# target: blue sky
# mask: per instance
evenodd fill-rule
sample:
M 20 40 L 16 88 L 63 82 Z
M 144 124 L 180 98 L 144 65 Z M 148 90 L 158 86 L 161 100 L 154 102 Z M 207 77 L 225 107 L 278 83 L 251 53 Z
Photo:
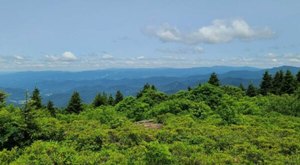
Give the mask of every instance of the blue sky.
M 212 0 L 191 0 L 187 1 L 181 0 L 138 0 L 118 1 L 112 0 L 108 1 L 100 0 L 28 0 L 24 1 L 14 0 L 0 0 L 0 70 L 5 71 L 28 70 L 82 70 L 111 68 L 166 67 L 195 67 L 219 65 L 269 67 L 284 65 L 300 66 L 300 1 L 294 0 L 255 0 L 251 1 L 231 0 L 222 1 Z

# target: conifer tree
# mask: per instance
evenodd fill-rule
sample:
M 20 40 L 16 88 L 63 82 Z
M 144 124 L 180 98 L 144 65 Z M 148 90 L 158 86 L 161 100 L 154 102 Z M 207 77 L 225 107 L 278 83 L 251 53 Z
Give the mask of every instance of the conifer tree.
M 51 116 L 55 117 L 56 115 L 56 114 L 53 102 L 50 100 L 49 100 L 47 104 L 47 109 L 51 115 Z
M 83 109 L 83 107 L 81 99 L 79 94 L 76 90 L 72 95 L 69 102 L 67 107 L 66 110 L 67 112 L 72 113 L 80 113 Z
M 300 70 L 299 70 L 296 76 L 298 84 L 299 82 L 300 84 Z
M 114 101 L 115 101 L 111 94 L 110 94 L 108 98 L 108 102 L 107 100 L 108 104 L 108 105 L 112 105 L 113 106 L 114 105 Z
M 210 77 L 208 83 L 216 86 L 220 86 L 220 82 L 218 78 L 216 73 L 214 72 L 213 72 Z
M 115 105 L 121 101 L 123 100 L 123 94 L 118 90 L 116 93 L 115 98 L 115 102 L 114 103 Z
M 272 84 L 273 85 L 272 88 L 272 93 L 278 95 L 279 95 L 283 93 L 282 91 L 283 83 L 284 75 L 282 70 L 278 71 L 277 71 L 273 79 Z
M 248 96 L 253 97 L 257 95 L 257 93 L 256 89 L 252 83 L 250 83 L 247 89 L 246 94 Z
M 32 105 L 34 108 L 38 109 L 42 108 L 42 100 L 40 94 L 40 92 L 38 88 L 35 88 L 33 92 L 32 93 L 31 97 Z
M 242 83 L 240 83 L 239 88 L 243 91 L 245 91 L 246 90 Z
M 290 70 L 287 70 L 284 76 L 283 85 L 283 92 L 289 94 L 291 94 L 296 90 L 297 86 L 296 80 L 292 74 Z
M 267 95 L 270 91 L 271 93 L 272 87 L 272 76 L 267 72 L 269 71 L 265 71 L 264 75 L 263 76 L 262 81 L 260 85 L 260 93 L 263 95 Z
M 98 107 L 102 105 L 107 105 L 108 103 L 108 101 L 106 93 L 103 92 L 102 94 L 98 93 L 100 94 L 97 94 L 93 102 L 93 106 L 96 107 Z

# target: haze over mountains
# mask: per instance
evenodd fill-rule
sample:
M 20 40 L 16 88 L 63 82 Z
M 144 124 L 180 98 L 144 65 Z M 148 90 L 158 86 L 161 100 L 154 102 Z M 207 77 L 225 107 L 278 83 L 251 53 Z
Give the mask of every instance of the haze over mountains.
M 182 68 L 153 68 L 117 69 L 111 69 L 87 71 L 75 72 L 53 71 L 34 71 L 7 73 L 0 73 L 0 90 L 3 90 L 9 94 L 8 103 L 21 104 L 24 100 L 26 89 L 30 92 L 37 86 L 40 90 L 44 102 L 51 100 L 58 106 L 64 106 L 67 102 L 73 91 L 79 91 L 85 103 L 91 102 L 95 95 L 99 92 L 106 92 L 113 95 L 117 90 L 121 90 L 122 93 L 126 95 L 135 95 L 142 87 L 146 83 L 154 84 L 161 91 L 168 93 L 174 93 L 180 90 L 185 89 L 189 86 L 192 87 L 200 83 L 206 82 L 212 71 L 217 73 L 222 84 L 237 85 L 242 84 L 246 86 L 251 82 L 258 85 L 264 71 L 267 70 L 272 74 L 281 69 L 284 70 L 290 69 L 294 75 L 300 68 L 298 67 L 286 66 L 264 69 L 249 67 L 213 66 L 215 67 Z

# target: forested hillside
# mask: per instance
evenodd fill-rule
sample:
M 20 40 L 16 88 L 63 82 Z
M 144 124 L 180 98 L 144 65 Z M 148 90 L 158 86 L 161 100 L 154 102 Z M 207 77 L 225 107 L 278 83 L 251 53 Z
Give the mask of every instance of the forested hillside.
M 272 75 L 268 72 L 264 73 L 259 87 L 254 85 L 250 82 L 248 87 L 222 85 L 216 73 L 211 74 L 209 80 L 205 83 L 194 86 L 171 95 L 166 94 L 158 90 L 154 85 L 145 84 L 136 96 L 123 96 L 122 91 L 117 91 L 114 96 L 101 92 L 95 96 L 94 101 L 89 104 L 83 104 L 79 92 L 74 91 L 67 106 L 63 108 L 58 108 L 50 101 L 43 106 L 39 88 L 26 96 L 24 105 L 20 108 L 5 103 L 6 93 L 0 91 L 0 164 L 137 164 L 257 164 L 300 164 L 300 72 L 293 74 L 289 71 L 278 71 Z

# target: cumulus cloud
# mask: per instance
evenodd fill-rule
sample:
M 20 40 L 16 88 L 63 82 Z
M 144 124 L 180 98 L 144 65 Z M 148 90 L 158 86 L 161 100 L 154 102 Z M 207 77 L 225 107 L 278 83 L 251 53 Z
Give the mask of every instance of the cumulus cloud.
M 274 33 L 271 29 L 267 27 L 259 28 L 251 27 L 245 20 L 241 19 L 236 19 L 234 20 L 214 20 L 211 25 L 201 27 L 191 32 L 184 32 L 180 30 L 176 27 L 174 27 L 168 24 L 164 24 L 159 27 L 147 27 L 145 31 L 146 33 L 159 39 L 164 42 L 177 42 L 187 44 L 195 44 L 206 43 L 210 44 L 225 43 L 230 42 L 236 40 L 241 40 L 241 41 L 257 39 L 263 39 L 273 37 Z
M 67 51 L 62 54 L 58 56 L 52 55 L 46 55 L 46 59 L 49 61 L 56 62 L 70 62 L 75 61 L 79 58 L 76 57 L 76 55 L 69 51 Z

